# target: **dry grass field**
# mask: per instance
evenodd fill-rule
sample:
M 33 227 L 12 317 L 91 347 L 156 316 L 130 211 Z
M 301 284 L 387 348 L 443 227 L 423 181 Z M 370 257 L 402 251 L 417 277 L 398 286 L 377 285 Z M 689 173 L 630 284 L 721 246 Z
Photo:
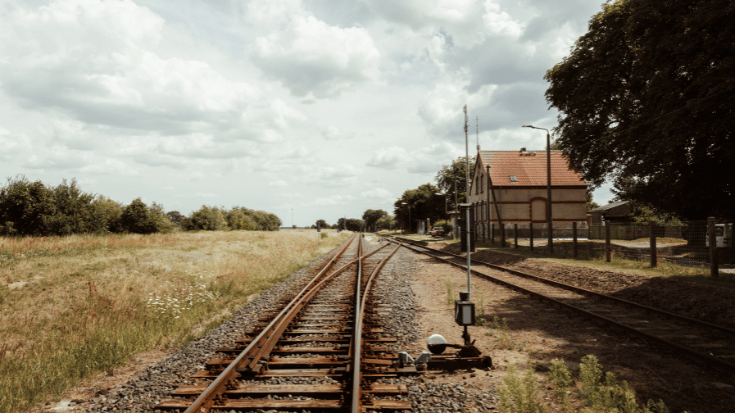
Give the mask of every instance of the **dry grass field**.
M 86 236 L 22 238 L 0 238 L 0 412 L 16 411 L 58 394 L 81 379 L 122 364 L 134 354 L 156 348 L 184 344 L 215 327 L 252 295 L 263 291 L 344 241 L 349 233 L 323 232 L 317 246 L 317 232 L 312 230 L 287 230 L 276 232 L 231 231 L 137 235 Z

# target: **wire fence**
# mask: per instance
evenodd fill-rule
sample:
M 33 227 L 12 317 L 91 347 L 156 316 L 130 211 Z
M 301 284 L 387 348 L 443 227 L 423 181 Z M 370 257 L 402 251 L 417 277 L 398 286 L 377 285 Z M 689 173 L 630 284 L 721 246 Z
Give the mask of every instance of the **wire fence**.
M 708 220 L 679 221 L 652 225 L 629 222 L 607 222 L 606 225 L 588 226 L 584 222 L 577 226 L 560 228 L 554 227 L 552 233 L 553 255 L 576 257 L 583 259 L 603 259 L 610 260 L 614 257 L 651 262 L 653 266 L 663 263 L 670 263 L 683 266 L 704 268 L 713 266 L 713 257 L 715 267 L 726 272 L 735 274 L 735 246 L 733 240 L 733 232 L 735 225 L 730 221 L 716 218 L 713 223 L 715 248 L 710 248 L 709 225 Z M 478 239 L 498 245 L 504 240 L 508 246 L 519 249 L 544 251 L 548 253 L 548 226 L 544 223 L 536 224 L 505 224 L 502 228 L 496 225 L 491 225 L 483 232 L 482 228 L 475 232 Z

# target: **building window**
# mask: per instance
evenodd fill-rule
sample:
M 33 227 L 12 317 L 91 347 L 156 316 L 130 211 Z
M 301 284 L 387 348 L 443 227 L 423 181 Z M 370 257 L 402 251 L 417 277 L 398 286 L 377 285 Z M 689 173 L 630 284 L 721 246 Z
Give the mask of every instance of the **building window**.
M 480 177 L 480 193 L 484 193 L 483 178 L 482 174 Z

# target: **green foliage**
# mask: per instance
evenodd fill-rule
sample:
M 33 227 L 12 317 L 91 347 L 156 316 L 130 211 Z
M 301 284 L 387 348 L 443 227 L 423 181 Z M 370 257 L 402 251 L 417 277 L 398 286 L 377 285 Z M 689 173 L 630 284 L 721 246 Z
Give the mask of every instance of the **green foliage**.
M 65 178 L 61 184 L 51 190 L 53 195 L 55 207 L 55 213 L 47 222 L 49 232 L 56 235 L 67 235 L 77 233 L 84 233 L 95 232 L 96 228 L 91 228 L 90 216 L 92 212 L 91 204 L 94 198 L 94 195 L 82 192 L 78 186 L 76 180 L 73 179 L 69 185 Z
M 227 228 L 227 222 L 222 208 L 203 205 L 199 210 L 192 212 L 189 218 L 189 223 L 190 227 L 187 229 L 200 230 L 207 230 L 212 231 L 223 230 Z
M 236 207 L 225 213 L 227 224 L 231 230 L 257 230 L 258 226 L 255 220 L 245 209 Z
M 151 224 L 151 220 L 149 216 L 149 211 L 147 206 L 140 198 L 136 198 L 127 206 L 124 209 L 121 216 L 121 225 L 124 230 L 131 233 L 147 234 L 154 232 Z
M 652 221 L 661 224 L 674 225 L 682 223 L 676 217 L 668 213 L 659 211 L 654 208 L 643 203 L 635 200 L 632 195 L 636 182 L 636 178 L 617 178 L 610 192 L 615 193 L 615 200 L 628 202 L 628 213 L 626 216 L 626 221 L 638 224 L 647 224 Z
M 317 227 L 321 229 L 329 228 L 330 227 L 325 220 L 321 219 L 320 219 L 315 223 L 315 227 Z
M 570 54 L 546 73 L 545 78 L 551 84 L 546 93 L 547 102 L 559 110 L 558 142 L 573 167 L 582 173 L 586 180 L 596 186 L 607 180 L 633 180 L 627 192 L 628 198 L 659 211 L 690 219 L 701 219 L 707 216 L 735 217 L 735 181 L 726 177 L 735 176 L 735 119 L 732 115 L 735 78 L 735 24 L 735 2 L 728 0 L 694 0 L 686 2 L 663 2 L 652 0 L 620 0 L 603 4 L 603 10 L 590 20 L 588 32 L 578 39 Z
M 450 210 L 457 208 L 454 204 L 454 195 L 456 190 L 458 203 L 462 203 L 466 202 L 466 184 L 467 180 L 466 175 L 466 157 L 459 157 L 449 165 L 444 165 L 441 170 L 437 173 L 436 179 L 438 188 L 444 193 L 451 195 L 449 201 L 452 206 Z M 474 162 L 471 158 L 469 168 L 471 174 L 474 169 Z
M 376 223 L 377 230 L 381 230 L 385 229 L 390 230 L 396 228 L 396 222 L 393 216 L 389 215 L 385 215 L 378 219 Z
M 650 399 L 645 407 L 639 407 L 634 390 L 625 382 L 618 384 L 615 374 L 611 372 L 606 373 L 604 383 L 602 379 L 602 367 L 594 355 L 583 356 L 580 368 L 580 378 L 582 382 L 582 394 L 589 408 L 582 411 L 588 413 L 602 413 L 606 412 L 627 413 L 669 413 L 663 401 L 654 402 Z
M 522 376 L 515 365 L 511 364 L 508 368 L 508 372 L 503 378 L 504 384 L 499 387 L 498 391 L 500 398 L 500 411 L 508 413 L 538 413 L 547 411 L 545 407 L 539 402 L 537 381 L 530 364 Z
M 422 185 L 415 189 L 405 191 L 402 195 L 394 204 L 394 215 L 401 226 L 408 229 L 409 232 L 413 231 L 414 223 L 418 218 L 424 220 L 428 218 L 432 221 L 449 218 L 445 212 L 444 197 L 436 194 L 440 190 L 432 184 L 427 183 Z M 411 222 L 409 226 L 409 218 Z
M 363 214 L 362 218 L 365 223 L 365 227 L 367 231 L 377 231 L 377 221 L 383 217 L 388 215 L 388 213 L 381 209 L 377 210 L 367 209 Z
M 123 204 L 112 200 L 106 197 L 99 195 L 90 203 L 90 228 L 93 233 L 119 233 L 124 231 L 122 224 L 122 215 L 124 208 Z
M 480 326 L 484 326 L 487 322 L 487 314 L 485 313 L 484 302 L 484 296 L 482 292 L 478 292 L 478 299 L 477 303 L 478 311 L 476 317 L 476 324 Z
M 455 299 L 453 285 L 450 278 L 445 279 L 446 295 L 446 301 L 447 305 L 449 305 L 453 304 Z
M 562 402 L 563 408 L 565 412 L 572 412 L 567 392 L 574 384 L 574 380 L 572 377 L 571 373 L 565 364 L 563 359 L 552 359 L 549 374 L 549 379 L 554 386 L 554 391 L 556 395 Z
M 179 228 L 184 228 L 184 224 L 186 219 L 186 216 L 185 216 L 178 211 L 170 211 L 166 213 L 166 216 L 173 225 Z
M 149 218 L 149 226 L 152 232 L 160 232 L 165 233 L 173 231 L 174 225 L 168 218 L 164 210 L 162 205 L 155 202 L 153 202 L 149 208 L 148 214 Z
M 508 327 L 506 318 L 501 319 L 497 316 L 495 316 L 491 328 L 497 330 L 497 336 L 495 339 L 496 346 L 500 349 L 505 349 L 512 350 L 515 346 L 516 348 L 516 344 L 513 340 L 508 333 Z M 523 346 L 518 345 L 519 349 Z
M 56 211 L 53 196 L 53 191 L 39 180 L 31 183 L 25 176 L 19 175 L 14 179 L 8 178 L 6 186 L 0 188 L 0 222 L 5 223 L 3 230 L 5 234 L 30 235 L 44 235 L 48 233 L 49 223 Z
M 362 231 L 365 226 L 365 224 L 363 220 L 351 218 L 352 219 L 339 218 L 337 225 L 339 229 L 344 229 L 357 232 Z

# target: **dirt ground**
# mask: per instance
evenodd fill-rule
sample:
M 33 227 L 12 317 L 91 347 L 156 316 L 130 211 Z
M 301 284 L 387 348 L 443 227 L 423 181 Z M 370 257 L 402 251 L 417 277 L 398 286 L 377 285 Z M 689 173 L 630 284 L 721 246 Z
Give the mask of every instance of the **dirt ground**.
M 507 333 L 490 325 L 469 327 L 470 334 L 483 354 L 493 357 L 494 369 L 488 372 L 476 371 L 473 375 L 466 372 L 435 376 L 434 380 L 463 383 L 490 391 L 502 384 L 502 378 L 511 363 L 523 370 L 531 362 L 543 387 L 542 396 L 551 411 L 562 411 L 547 383 L 544 372 L 553 358 L 563 358 L 572 371 L 577 369 L 581 358 L 589 353 L 597 356 L 605 371 L 614 371 L 619 381 L 626 380 L 637 393 L 640 401 L 663 399 L 671 412 L 735 412 L 735 378 L 717 373 L 669 351 L 572 313 L 567 313 L 549 305 L 485 280 L 472 278 L 472 299 L 478 306 L 482 301 L 484 311 L 491 321 L 494 317 L 507 320 Z M 687 314 L 691 315 L 712 314 L 717 311 L 733 314 L 733 291 L 721 291 L 702 285 L 648 278 L 641 276 L 565 265 L 547 261 L 484 251 L 477 254 L 478 258 L 529 272 L 538 273 L 583 287 Z M 413 276 L 413 287 L 422 308 L 422 323 L 426 337 L 436 333 L 441 334 L 451 343 L 461 343 L 462 328 L 453 322 L 453 304 L 448 304 L 448 279 L 455 299 L 458 291 L 466 290 L 466 272 L 422 255 L 423 269 Z M 710 321 L 722 321 L 723 317 L 717 316 Z M 417 349 L 425 344 L 417 343 Z M 469 412 L 474 406 L 467 406 Z

